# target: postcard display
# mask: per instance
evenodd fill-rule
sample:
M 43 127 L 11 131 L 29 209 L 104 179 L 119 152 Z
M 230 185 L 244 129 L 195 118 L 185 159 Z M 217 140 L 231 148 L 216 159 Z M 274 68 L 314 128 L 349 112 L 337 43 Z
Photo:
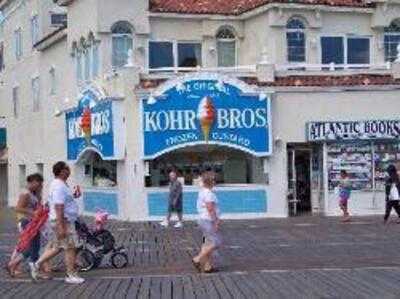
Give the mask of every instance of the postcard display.
M 351 182 L 353 191 L 371 191 L 375 190 L 380 191 L 384 191 L 384 184 L 386 176 L 386 169 L 389 164 L 395 164 L 399 165 L 400 161 L 400 143 L 378 143 L 364 142 L 347 144 L 349 143 L 332 144 L 328 146 L 328 180 L 329 190 L 333 191 L 338 184 L 340 179 L 340 171 L 345 169 L 348 174 Z M 375 179 L 375 184 L 372 183 Z

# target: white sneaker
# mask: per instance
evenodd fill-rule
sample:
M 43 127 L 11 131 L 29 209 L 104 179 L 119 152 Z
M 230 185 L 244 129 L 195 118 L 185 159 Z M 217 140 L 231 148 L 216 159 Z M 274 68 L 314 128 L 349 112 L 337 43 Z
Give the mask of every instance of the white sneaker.
M 37 263 L 29 262 L 30 272 L 30 274 L 33 280 L 38 280 L 39 278 L 39 267 L 35 264 Z
M 182 228 L 183 227 L 183 223 L 180 221 L 179 221 L 173 226 L 176 228 Z
M 85 280 L 77 275 L 75 274 L 67 274 L 67 277 L 65 278 L 65 282 L 71 284 L 81 284 L 85 282 Z
M 163 221 L 159 224 L 164 227 L 168 227 L 169 226 L 169 222 L 166 220 Z

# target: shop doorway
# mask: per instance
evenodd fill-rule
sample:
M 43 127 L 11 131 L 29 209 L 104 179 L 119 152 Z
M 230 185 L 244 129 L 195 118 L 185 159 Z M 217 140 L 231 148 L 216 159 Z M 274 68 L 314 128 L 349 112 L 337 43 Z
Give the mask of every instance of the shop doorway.
M 289 215 L 292 216 L 307 214 L 312 212 L 311 189 L 311 172 L 312 152 L 311 148 L 303 147 L 288 147 L 288 201 Z

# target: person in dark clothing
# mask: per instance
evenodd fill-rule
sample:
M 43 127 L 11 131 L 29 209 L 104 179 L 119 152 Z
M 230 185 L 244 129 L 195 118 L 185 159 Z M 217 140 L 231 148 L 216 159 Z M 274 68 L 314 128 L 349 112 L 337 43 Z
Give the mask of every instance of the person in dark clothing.
M 179 228 L 183 226 L 183 199 L 182 185 L 177 178 L 177 174 L 174 170 L 169 173 L 170 184 L 169 188 L 168 209 L 167 218 L 160 224 L 163 226 L 168 227 L 170 223 L 170 219 L 173 212 L 177 213 L 178 217 L 178 221 L 174 227 Z
M 389 165 L 387 169 L 388 177 L 385 183 L 386 205 L 386 209 L 384 217 L 384 223 L 386 224 L 391 212 L 393 207 L 400 218 L 400 180 L 397 171 L 396 167 L 393 165 Z M 398 223 L 400 223 L 400 219 L 399 219 Z

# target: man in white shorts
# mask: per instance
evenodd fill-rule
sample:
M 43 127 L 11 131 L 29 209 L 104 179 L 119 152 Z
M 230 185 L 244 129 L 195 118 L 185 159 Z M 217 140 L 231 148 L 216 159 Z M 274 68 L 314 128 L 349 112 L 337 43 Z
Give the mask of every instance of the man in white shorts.
M 67 270 L 65 282 L 72 284 L 80 284 L 84 282 L 84 279 L 78 276 L 75 270 L 75 262 L 76 256 L 75 252 L 78 238 L 75 229 L 75 222 L 78 217 L 79 209 L 75 199 L 81 196 L 81 192 L 77 186 L 73 193 L 67 183 L 70 173 L 70 168 L 64 161 L 59 161 L 53 167 L 53 173 L 55 177 L 50 186 L 49 195 L 49 206 L 50 210 L 49 219 L 51 228 L 51 235 L 45 251 L 36 263 L 30 263 L 31 275 L 34 280 L 38 280 L 39 270 L 42 264 L 51 259 L 63 250 L 65 253 L 65 262 Z

